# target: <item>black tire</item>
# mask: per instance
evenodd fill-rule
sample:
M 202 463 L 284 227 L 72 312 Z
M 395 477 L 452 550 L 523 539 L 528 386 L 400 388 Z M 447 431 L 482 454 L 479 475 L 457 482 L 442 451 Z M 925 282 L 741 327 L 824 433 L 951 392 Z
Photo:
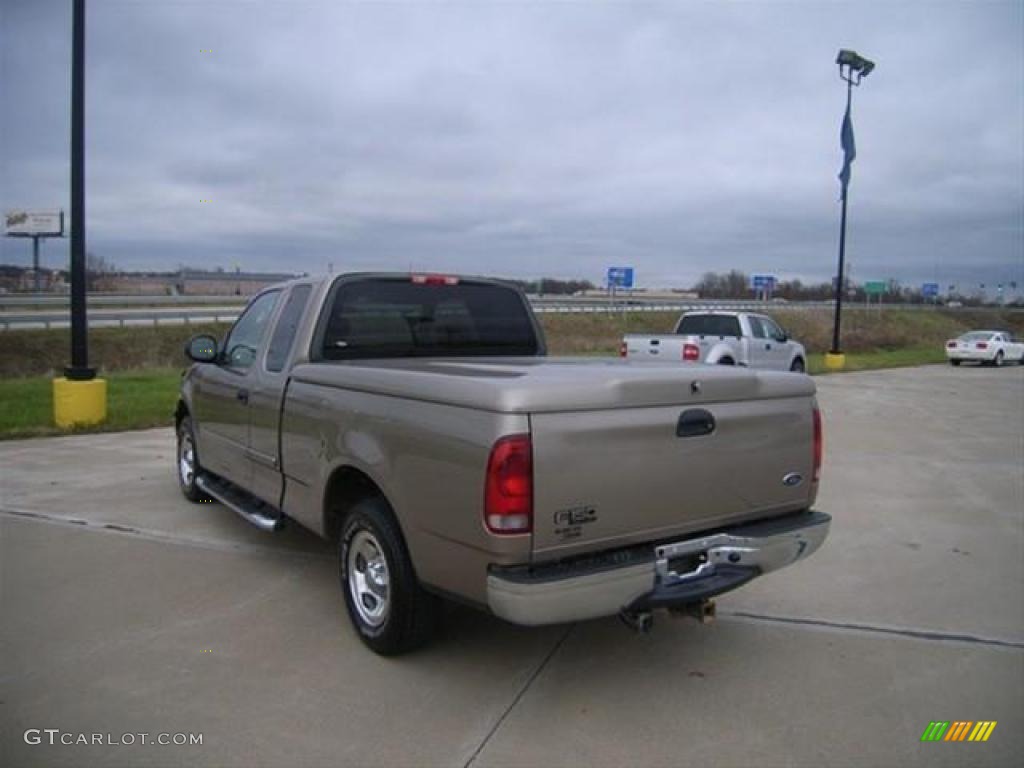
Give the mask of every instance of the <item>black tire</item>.
M 177 446 L 176 455 L 177 475 L 180 489 L 185 498 L 194 503 L 205 502 L 210 498 L 200 490 L 196 484 L 196 480 L 201 470 L 192 423 L 190 416 L 185 416 L 180 422 L 177 432 Z M 187 459 L 185 454 L 191 447 L 191 458 Z M 191 463 L 191 472 L 186 471 L 186 463 Z
M 735 365 L 735 361 L 730 357 L 724 357 L 718 361 L 718 364 L 731 366 Z
M 993 366 L 998 368 L 1003 366 L 1004 360 L 1004 353 L 1000 350 L 996 355 L 993 361 Z
M 962 361 L 958 360 L 952 359 L 951 361 L 950 359 L 950 364 L 955 367 L 960 366 L 961 362 Z
M 387 502 L 382 497 L 370 497 L 356 503 L 347 516 L 342 527 L 338 545 L 340 581 L 349 618 L 361 640 L 375 653 L 385 656 L 404 654 L 423 646 L 430 640 L 436 627 L 439 614 L 438 599 L 420 586 L 399 527 Z M 382 555 L 385 566 L 383 587 L 375 578 L 380 576 L 380 559 L 366 554 L 370 551 Z M 362 574 L 362 588 L 358 587 L 359 578 L 356 573 Z M 385 593 L 382 600 L 379 590 Z
M 798 357 L 792 363 L 790 369 L 791 372 L 804 373 L 806 369 L 805 363 L 803 359 Z

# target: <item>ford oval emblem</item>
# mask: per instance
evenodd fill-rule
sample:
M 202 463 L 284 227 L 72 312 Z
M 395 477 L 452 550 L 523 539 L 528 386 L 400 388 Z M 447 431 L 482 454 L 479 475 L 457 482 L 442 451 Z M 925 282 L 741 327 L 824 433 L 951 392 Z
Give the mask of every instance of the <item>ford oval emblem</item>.
M 784 476 L 782 480 L 783 484 L 788 487 L 793 487 L 799 485 L 803 479 L 801 473 L 793 472 Z

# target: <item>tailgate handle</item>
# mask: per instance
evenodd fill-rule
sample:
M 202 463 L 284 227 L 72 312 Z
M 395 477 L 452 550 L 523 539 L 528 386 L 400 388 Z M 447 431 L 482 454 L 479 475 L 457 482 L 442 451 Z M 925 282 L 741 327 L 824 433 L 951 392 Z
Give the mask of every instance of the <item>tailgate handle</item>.
M 680 416 L 677 424 L 676 437 L 691 437 L 711 434 L 714 430 L 716 425 L 713 415 L 705 409 L 690 409 L 683 412 Z

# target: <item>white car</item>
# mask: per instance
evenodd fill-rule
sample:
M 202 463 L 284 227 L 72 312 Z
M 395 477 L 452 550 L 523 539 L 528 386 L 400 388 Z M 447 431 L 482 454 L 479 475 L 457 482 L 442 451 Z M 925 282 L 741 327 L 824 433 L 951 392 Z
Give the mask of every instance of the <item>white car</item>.
M 971 331 L 955 339 L 947 341 L 945 350 L 947 357 L 952 365 L 956 366 L 963 362 L 977 362 L 990 365 L 999 366 L 1007 362 L 1021 363 L 1024 358 L 1024 343 L 1019 342 L 1007 331 Z

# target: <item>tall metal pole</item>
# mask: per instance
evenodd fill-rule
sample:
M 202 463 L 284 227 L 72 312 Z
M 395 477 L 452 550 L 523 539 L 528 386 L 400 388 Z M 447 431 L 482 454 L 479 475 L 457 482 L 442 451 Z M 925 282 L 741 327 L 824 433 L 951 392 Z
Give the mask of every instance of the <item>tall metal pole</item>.
M 92 380 L 96 371 L 88 366 L 87 318 L 86 295 L 84 129 L 85 77 L 85 0 L 73 0 L 72 50 L 71 129 L 71 244 L 70 265 L 71 299 L 71 366 L 65 369 L 65 376 L 72 380 Z
M 39 247 L 39 236 L 35 234 L 32 238 L 33 242 L 33 270 L 34 292 L 38 294 L 41 290 Z
M 841 220 L 838 263 L 838 272 L 835 293 L 835 312 L 832 344 L 830 352 L 834 354 L 840 354 L 840 333 L 845 251 L 845 244 L 847 213 L 848 184 L 843 184 L 841 200 Z M 847 114 L 850 114 L 852 95 L 852 76 L 847 81 Z

